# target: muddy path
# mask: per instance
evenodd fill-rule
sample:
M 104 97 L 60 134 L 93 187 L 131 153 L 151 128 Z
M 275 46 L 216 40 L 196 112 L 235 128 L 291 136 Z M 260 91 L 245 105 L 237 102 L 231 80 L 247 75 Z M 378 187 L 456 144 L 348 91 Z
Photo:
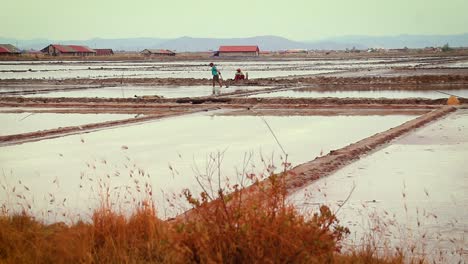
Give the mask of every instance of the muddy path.
M 168 116 L 201 111 L 222 110 L 221 115 L 274 115 L 278 116 L 319 115 L 365 115 L 420 114 L 437 109 L 446 104 L 447 99 L 377 99 L 355 98 L 346 99 L 332 98 L 300 98 L 296 99 L 286 98 L 219 98 L 215 97 L 172 99 L 113 99 L 91 98 L 34 98 L 9 97 L 0 99 L 0 113 L 37 113 L 78 114 L 131 114 L 137 116 Z M 136 118 L 132 119 L 131 123 L 140 122 L 137 120 L 145 121 L 146 117 L 142 119 Z M 107 123 L 102 127 L 108 127 L 121 124 L 117 123 Z M 460 98 L 461 103 L 468 104 L 468 99 Z M 59 135 L 60 130 L 53 133 Z
M 322 105 L 327 104 L 345 105 L 354 104 L 397 104 L 420 105 L 441 105 L 446 104 L 447 99 L 442 98 L 438 99 L 412 98 L 334 98 L 330 97 L 320 98 L 257 98 L 235 97 L 215 97 L 211 96 L 207 97 L 165 98 L 146 96 L 148 97 L 128 98 L 56 98 L 38 97 L 34 98 L 14 97 L 0 97 L 0 107 L 17 107 L 21 106 L 30 107 L 67 107 L 69 104 L 75 107 L 80 106 L 99 107 L 97 106 L 112 107 L 123 106 L 132 108 L 165 107 L 165 104 L 228 104 L 294 104 Z M 465 98 L 460 98 L 462 103 L 466 102 Z
M 433 106 L 413 108 L 403 108 L 392 106 L 371 108 L 357 107 L 340 107 L 334 106 L 330 107 L 302 108 L 281 108 L 281 105 L 268 105 L 270 106 L 256 107 L 245 109 L 239 109 L 225 112 L 218 115 L 229 116 L 310 116 L 314 115 L 323 116 L 338 116 L 336 115 L 355 116 L 378 115 L 380 116 L 391 115 L 421 115 L 439 108 L 438 106 Z

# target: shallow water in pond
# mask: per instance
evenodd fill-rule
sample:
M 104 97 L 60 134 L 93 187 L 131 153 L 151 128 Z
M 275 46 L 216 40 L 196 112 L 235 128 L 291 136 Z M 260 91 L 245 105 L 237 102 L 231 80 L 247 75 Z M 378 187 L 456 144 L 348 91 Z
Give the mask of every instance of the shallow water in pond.
M 121 61 L 115 62 L 96 62 L 83 61 L 79 62 L 55 62 L 51 63 L 23 62 L 6 62 L 0 63 L 0 79 L 59 79 L 82 78 L 199 78 L 211 78 L 209 65 L 207 61 L 152 62 L 125 62 Z M 236 69 L 241 68 L 244 73 L 248 73 L 250 79 L 261 78 L 282 77 L 298 75 L 313 75 L 350 70 L 387 68 L 392 67 L 413 66 L 423 64 L 427 58 L 416 58 L 412 59 L 402 58 L 396 59 L 388 58 L 386 59 L 345 59 L 315 60 L 245 61 L 231 61 L 215 62 L 225 79 L 233 78 Z
M 440 67 L 455 68 L 468 68 L 468 61 L 458 61 L 460 62 L 451 63 L 439 65 L 436 65 Z
M 447 98 L 450 96 L 433 90 L 427 91 L 414 91 L 392 90 L 359 91 L 318 91 L 306 90 L 308 91 L 300 90 L 289 90 L 287 91 L 282 91 L 259 94 L 248 96 L 251 97 L 280 97 L 303 98 L 318 98 L 325 97 L 348 98 L 426 98 L 430 99 Z M 468 89 L 458 89 L 454 90 L 440 90 L 442 92 L 455 95 L 459 97 L 463 97 L 468 98 Z
M 53 71 L 0 72 L 0 79 L 51 79 L 55 80 L 70 79 L 106 79 L 113 78 L 117 79 L 138 78 L 184 78 L 207 79 L 212 79 L 210 69 L 200 70 L 193 69 L 184 71 L 180 70 L 134 70 L 120 70 L 112 69 L 95 70 L 91 69 L 89 70 L 75 70 Z M 251 70 L 247 71 L 249 79 L 264 78 L 283 77 L 301 75 L 312 75 L 329 73 L 342 71 L 340 70 L 313 69 L 311 70 L 292 70 L 288 69 L 284 70 L 275 70 Z M 234 79 L 235 69 L 229 69 L 223 69 L 222 76 L 225 79 Z
M 208 96 L 212 95 L 213 88 L 209 83 L 205 86 L 172 86 L 134 87 L 125 86 L 119 87 L 109 87 L 90 89 L 84 89 L 64 91 L 59 91 L 44 93 L 22 95 L 25 97 L 84 97 L 116 98 L 129 98 L 143 96 L 152 96 L 156 95 L 166 98 L 195 97 Z M 222 88 L 215 87 L 219 90 L 219 94 L 232 93 L 238 91 L 249 91 L 268 88 L 270 87 L 258 86 L 229 86 L 227 89 L 224 85 Z
M 422 251 L 424 245 L 426 252 L 431 254 L 440 250 L 453 256 L 450 260 L 441 262 L 451 263 L 460 257 L 455 251 L 466 247 L 468 215 L 467 205 L 468 201 L 468 110 L 459 110 L 444 119 L 431 124 L 393 142 L 389 146 L 355 162 L 327 177 L 319 180 L 290 196 L 290 200 L 304 209 L 315 208 L 321 204 L 327 204 L 336 210 L 351 193 L 350 198 L 340 210 L 338 217 L 342 223 L 350 228 L 352 233 L 350 237 L 358 241 L 373 228 L 374 235 L 397 245 L 416 243 L 418 251 Z M 466 250 L 463 258 L 468 257 Z
M 246 168 L 247 172 L 259 173 L 265 172 L 264 165 L 273 162 L 277 167 L 281 167 L 280 155 L 284 156 L 266 125 L 259 117 L 249 116 L 216 116 L 198 114 L 149 122 L 143 124 L 104 130 L 80 135 L 74 135 L 18 145 L 1 147 L 0 156 L 0 166 L 6 175 L 3 180 L 12 188 L 19 183 L 27 185 L 30 191 L 17 187 L 30 201 L 34 198 L 34 214 L 50 220 L 56 219 L 47 213 L 48 208 L 53 207 L 55 212 L 63 212 L 88 218 L 90 213 L 88 207 L 93 208 L 97 206 L 103 184 L 109 184 L 113 199 L 119 206 L 124 207 L 123 200 L 142 196 L 135 185 L 147 183 L 153 186 L 153 194 L 162 217 L 173 215 L 182 209 L 169 207 L 162 194 L 180 193 L 183 188 L 191 188 L 196 193 L 201 190 L 195 179 L 197 168 L 201 174 L 207 174 L 209 155 L 223 152 L 222 179 L 228 178 L 231 183 L 236 182 L 238 172 Z M 398 125 L 416 117 L 407 115 L 393 116 L 293 116 L 287 117 L 269 116 L 265 117 L 281 144 L 289 155 L 288 160 L 295 165 L 313 159 L 321 153 L 325 153 Z M 66 201 L 65 207 L 50 203 L 49 193 L 54 194 L 54 201 Z M 0 201 L 10 201 L 7 193 L 1 192 Z M 244 161 L 246 155 L 251 158 Z
M 135 115 L 115 114 L 67 114 L 45 113 L 31 113 L 25 112 L 23 113 L 0 113 L 0 123 L 2 124 L 0 127 L 0 136 L 18 134 L 44 130 L 70 126 L 76 126 L 94 123 L 99 123 L 108 121 L 133 118 Z

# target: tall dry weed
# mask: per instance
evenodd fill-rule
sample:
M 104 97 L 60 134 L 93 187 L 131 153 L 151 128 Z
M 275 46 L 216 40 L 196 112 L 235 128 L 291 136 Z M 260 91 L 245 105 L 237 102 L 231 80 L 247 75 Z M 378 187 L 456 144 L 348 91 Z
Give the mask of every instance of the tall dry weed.
M 249 174 L 245 177 L 252 182 L 247 188 L 242 188 L 239 184 L 220 186 L 216 179 L 204 179 L 205 186 L 201 186 L 204 191 L 197 197 L 188 190 L 184 190 L 184 197 L 192 205 L 192 209 L 174 223 L 178 236 L 176 240 L 190 252 L 190 261 L 206 263 L 322 263 L 332 261 L 334 254 L 340 250 L 340 240 L 347 234 L 348 230 L 338 224 L 338 219 L 333 215 L 328 207 L 322 206 L 319 211 L 311 215 L 304 215 L 298 212 L 295 207 L 286 202 L 286 191 L 284 179 L 286 169 L 281 174 L 270 173 L 264 182 L 260 176 Z M 221 162 L 221 157 L 212 160 L 216 163 Z M 218 173 L 210 173 L 207 177 L 219 175 Z M 212 166 L 216 170 L 220 166 Z

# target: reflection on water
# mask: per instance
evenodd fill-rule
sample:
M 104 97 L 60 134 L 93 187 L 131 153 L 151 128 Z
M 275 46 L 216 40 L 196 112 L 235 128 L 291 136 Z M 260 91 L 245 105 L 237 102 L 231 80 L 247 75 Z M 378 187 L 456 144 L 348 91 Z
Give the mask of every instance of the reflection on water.
M 351 238 L 358 240 L 377 224 L 384 232 L 381 236 L 397 244 L 413 242 L 420 247 L 426 243 L 429 254 L 437 249 L 446 250 L 452 252 L 466 246 L 466 235 L 468 219 L 468 211 L 465 207 L 468 203 L 468 166 L 466 162 L 468 155 L 468 111 L 460 110 L 441 121 L 434 123 L 396 141 L 389 146 L 354 163 L 325 178 L 319 180 L 289 197 L 292 201 L 305 209 L 322 203 L 329 204 L 336 209 L 351 194 L 350 198 L 341 209 L 339 216 L 342 222 L 349 226 L 353 233 Z
M 205 175 L 208 157 L 210 153 L 224 152 L 222 166 L 222 175 L 235 183 L 239 172 L 245 168 L 250 172 L 264 172 L 265 164 L 270 164 L 269 159 L 277 166 L 281 166 L 280 156 L 284 156 L 267 127 L 259 117 L 251 116 L 233 117 L 223 116 L 191 115 L 151 122 L 143 124 L 104 130 L 81 135 L 74 135 L 18 145 L 2 147 L 0 153 L 1 169 L 7 172 L 6 181 L 14 185 L 19 180 L 28 186 L 35 201 L 35 209 L 37 215 L 49 206 L 49 193 L 54 193 L 56 201 L 67 200 L 67 213 L 89 213 L 88 207 L 95 205 L 99 192 L 96 186 L 104 181 L 111 185 L 111 190 L 119 190 L 128 186 L 134 186 L 135 179 L 141 184 L 147 180 L 153 187 L 153 192 L 163 217 L 166 213 L 162 208 L 168 209 L 162 193 L 180 192 L 185 187 L 191 188 L 196 194 L 200 189 L 194 178 L 196 170 Z M 265 118 L 289 155 L 288 160 L 294 164 L 312 160 L 322 152 L 326 153 L 333 149 L 337 149 L 361 139 L 396 126 L 416 116 L 293 116 L 289 117 L 267 116 Z M 151 176 L 136 177 L 140 169 Z M 6 201 L 5 193 L 0 193 L 0 201 Z M 246 154 L 252 158 L 244 160 Z M 54 182 L 61 182 L 58 188 Z M 84 187 L 94 186 L 93 190 Z M 120 200 L 116 203 L 122 205 Z M 124 193 L 119 191 L 117 195 Z

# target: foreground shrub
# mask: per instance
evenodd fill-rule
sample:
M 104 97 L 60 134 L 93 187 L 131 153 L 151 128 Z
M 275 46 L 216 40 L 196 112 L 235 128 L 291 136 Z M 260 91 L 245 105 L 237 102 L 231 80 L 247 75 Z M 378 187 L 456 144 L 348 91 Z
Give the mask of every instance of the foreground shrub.
M 194 199 L 188 189 L 185 193 L 186 199 L 193 205 L 193 209 L 186 218 L 175 224 L 180 243 L 186 247 L 190 253 L 190 260 L 196 262 L 211 263 L 292 263 L 319 263 L 330 262 L 333 258 L 333 254 L 340 249 L 339 242 L 349 230 L 338 225 L 338 221 L 327 206 L 321 206 L 320 211 L 310 216 L 300 214 L 292 205 L 285 204 L 286 192 L 280 176 L 271 175 L 266 182 L 256 182 L 247 189 L 238 190 L 238 186 L 232 187 L 229 192 L 219 189 L 217 198 L 213 200 L 208 193 L 202 191 L 201 198 Z

